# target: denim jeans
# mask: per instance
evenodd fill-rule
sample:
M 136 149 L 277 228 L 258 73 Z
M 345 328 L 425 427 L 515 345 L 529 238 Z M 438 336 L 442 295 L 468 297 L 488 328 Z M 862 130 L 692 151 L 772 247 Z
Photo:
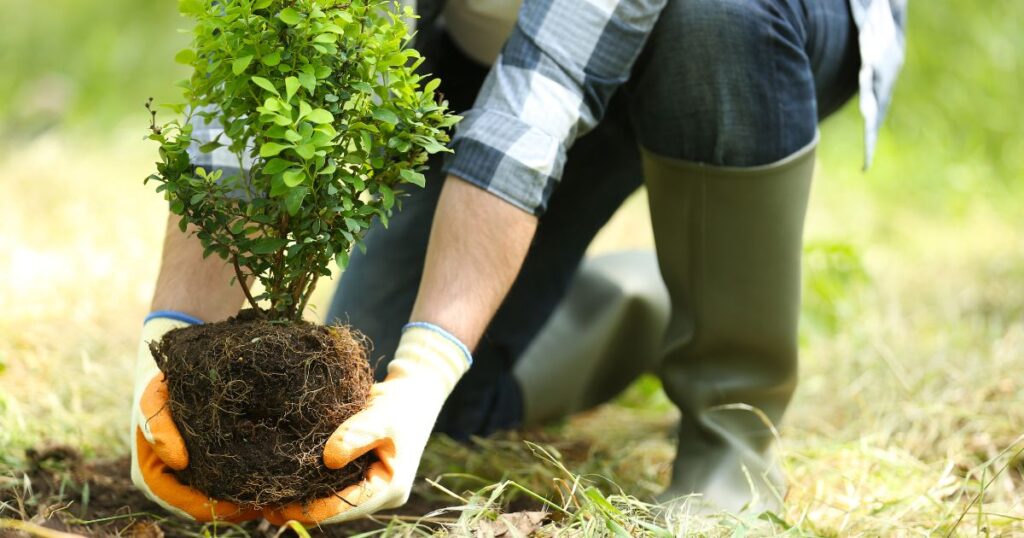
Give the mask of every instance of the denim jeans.
M 523 417 L 522 393 L 511 373 L 513 366 L 562 299 L 591 240 L 624 200 L 642 184 L 639 146 L 668 157 L 722 166 L 753 166 L 778 161 L 814 141 L 818 122 L 846 102 L 856 90 L 859 61 L 856 32 L 846 0 L 670 0 L 628 82 L 611 100 L 603 122 L 572 146 L 562 180 L 551 195 L 547 212 L 540 217 L 537 232 L 520 273 L 474 353 L 474 363 L 445 404 L 434 430 L 461 439 L 516 427 Z M 421 276 L 432 217 L 443 182 L 438 155 L 432 158 L 425 189 L 411 191 L 387 229 L 375 225 L 365 237 L 366 254 L 356 251 L 342 277 L 327 319 L 348 323 L 368 335 L 375 347 L 371 354 L 378 380 L 383 378 L 398 341 L 400 328 L 409 318 Z M 417 46 L 429 60 L 424 69 L 442 78 L 441 89 L 455 110 L 469 109 L 487 70 L 462 54 L 439 26 L 428 23 L 420 28 Z

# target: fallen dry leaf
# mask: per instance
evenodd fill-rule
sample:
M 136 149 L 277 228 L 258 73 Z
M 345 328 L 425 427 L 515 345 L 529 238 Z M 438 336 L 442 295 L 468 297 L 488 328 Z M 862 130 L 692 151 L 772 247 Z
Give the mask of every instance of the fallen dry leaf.
M 133 538 L 164 538 L 165 535 L 162 529 L 156 522 L 148 521 L 138 521 L 130 526 L 125 532 L 126 536 Z
M 481 522 L 474 535 L 478 538 L 510 538 L 518 536 L 529 536 L 541 527 L 548 517 L 547 512 L 533 511 L 502 514 L 494 521 L 486 520 Z

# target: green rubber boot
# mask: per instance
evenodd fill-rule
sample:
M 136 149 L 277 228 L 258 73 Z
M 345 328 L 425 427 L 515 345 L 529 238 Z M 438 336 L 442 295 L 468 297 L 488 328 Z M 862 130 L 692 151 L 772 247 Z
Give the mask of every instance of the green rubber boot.
M 660 269 L 671 299 L 672 309 L 659 373 L 666 393 L 682 412 L 677 453 L 670 486 L 660 499 L 665 501 L 696 493 L 682 505 L 699 512 L 778 509 L 785 492 L 784 478 L 769 453 L 777 425 L 791 397 L 797 378 L 797 332 L 800 297 L 800 272 L 803 226 L 813 169 L 815 142 L 784 160 L 768 165 L 749 168 L 715 167 L 666 158 L 645 152 L 643 162 Z
M 598 405 L 614 397 L 642 373 L 655 371 L 661 356 L 661 342 L 670 314 L 668 294 L 659 274 L 656 256 L 651 251 L 630 251 L 588 258 L 584 260 L 566 295 L 514 368 L 514 375 L 522 390 L 524 405 L 524 426 L 540 425 Z

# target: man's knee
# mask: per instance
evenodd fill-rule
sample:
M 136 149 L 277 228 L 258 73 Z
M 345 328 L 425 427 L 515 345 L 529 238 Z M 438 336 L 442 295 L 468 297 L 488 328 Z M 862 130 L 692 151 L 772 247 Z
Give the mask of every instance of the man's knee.
M 642 144 L 654 152 L 672 157 L 717 165 L 750 166 L 776 161 L 812 140 L 815 128 L 814 89 L 805 54 L 802 19 L 787 9 L 788 0 L 669 0 L 642 56 L 630 84 L 633 116 Z

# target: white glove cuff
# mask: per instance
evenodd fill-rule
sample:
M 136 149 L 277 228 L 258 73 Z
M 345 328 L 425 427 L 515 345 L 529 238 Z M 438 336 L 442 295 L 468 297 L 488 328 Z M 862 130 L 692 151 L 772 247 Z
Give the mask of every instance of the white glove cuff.
M 135 428 L 140 426 L 147 440 L 153 441 L 152 434 L 148 428 L 147 417 L 141 416 L 140 400 L 143 392 L 150 382 L 160 371 L 149 347 L 151 342 L 160 340 L 166 333 L 174 329 L 188 326 L 192 324 L 202 322 L 185 314 L 171 311 L 155 311 L 146 317 L 143 328 L 135 364 L 133 401 L 130 440 L 134 444 Z
M 411 374 L 419 372 L 429 373 L 437 376 L 446 394 L 450 393 L 459 379 L 468 369 L 472 362 L 472 357 L 467 347 L 453 335 L 438 326 L 424 322 L 414 322 L 405 325 L 394 359 L 388 367 L 389 375 L 401 372 Z

